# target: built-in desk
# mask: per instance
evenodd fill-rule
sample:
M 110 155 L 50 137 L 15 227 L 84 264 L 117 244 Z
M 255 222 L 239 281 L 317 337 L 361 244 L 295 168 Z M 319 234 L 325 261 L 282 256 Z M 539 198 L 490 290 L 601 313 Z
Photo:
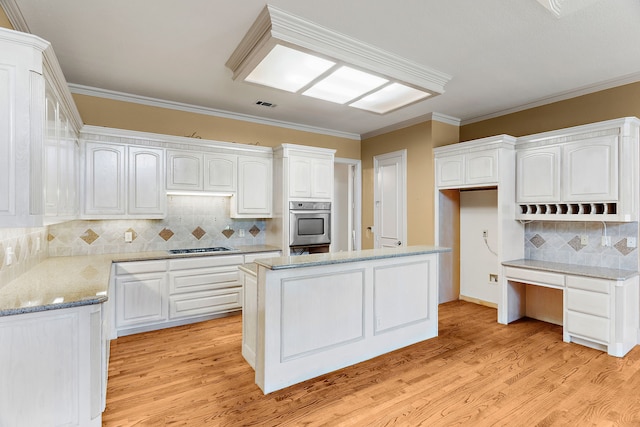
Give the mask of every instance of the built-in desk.
M 639 342 L 639 285 L 638 272 L 634 271 L 584 266 L 533 260 L 516 260 L 502 263 L 503 267 L 502 292 L 498 307 L 498 321 L 506 324 L 528 315 L 527 308 L 527 285 L 557 289 L 561 291 L 563 338 L 564 342 L 573 342 L 602 350 L 613 356 L 622 357 Z M 553 306 L 555 302 L 549 300 L 549 306 Z

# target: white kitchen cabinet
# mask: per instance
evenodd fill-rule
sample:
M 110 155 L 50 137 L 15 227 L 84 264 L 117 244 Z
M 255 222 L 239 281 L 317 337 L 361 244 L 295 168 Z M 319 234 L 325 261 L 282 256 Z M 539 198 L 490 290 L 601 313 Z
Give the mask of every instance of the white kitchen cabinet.
M 494 186 L 498 184 L 499 149 L 489 147 L 494 144 L 497 138 L 511 138 L 504 135 L 497 137 L 485 138 L 485 139 L 440 147 L 434 150 L 434 156 L 436 175 L 436 186 L 440 189 L 473 187 Z
M 86 141 L 84 145 L 84 192 L 83 217 L 90 219 L 117 219 L 129 217 L 147 218 L 151 219 L 164 217 L 166 213 L 166 194 L 164 186 L 165 167 L 163 150 L 158 148 L 141 147 Z
M 289 198 L 292 200 L 302 200 L 306 199 L 323 200 L 331 200 L 333 192 L 333 171 L 334 167 L 332 155 L 326 155 L 321 157 L 317 157 L 298 155 L 291 155 L 289 158 Z
M 84 191 L 83 216 L 90 217 L 97 217 L 115 215 L 125 216 L 126 212 L 125 180 L 126 170 L 126 146 L 113 144 L 87 142 L 84 147 Z
M 166 210 L 166 192 L 164 186 L 165 167 L 163 150 L 146 147 L 141 147 L 129 146 L 127 159 L 128 169 L 128 214 L 133 215 L 164 217 Z
M 0 385 L 0 424 L 4 426 L 101 426 L 101 415 L 105 408 L 106 396 L 105 370 L 107 366 L 105 347 L 108 343 L 102 333 L 101 303 L 76 307 L 0 317 Z
M 517 181 L 516 202 L 518 206 L 516 220 L 569 220 L 630 222 L 638 220 L 638 179 L 639 157 L 638 153 L 640 120 L 636 118 L 623 118 L 518 138 L 516 149 L 517 161 Z
M 246 261 L 241 253 L 228 255 L 202 256 L 157 260 L 116 263 L 111 284 L 111 291 L 115 296 L 113 333 L 112 337 L 165 328 L 209 319 L 242 310 L 242 288 L 238 275 L 238 267 Z
M 560 195 L 561 147 L 557 146 L 520 150 L 516 151 L 517 189 L 517 203 L 523 203 L 552 202 L 560 202 Z
M 272 201 L 272 193 L 273 189 L 272 176 L 273 161 L 271 157 L 263 157 L 240 155 L 238 158 L 238 188 L 237 195 L 231 200 L 231 218 L 270 218 L 273 212 Z
M 44 139 L 43 161 L 44 171 L 43 179 L 44 189 L 45 224 L 51 224 L 76 219 L 78 215 L 78 188 L 79 184 L 78 177 L 79 161 L 78 134 L 72 127 L 70 121 L 62 103 L 53 86 L 47 80 L 45 94 L 45 119 L 46 127 Z
M 0 227 L 25 227 L 40 226 L 74 217 L 70 211 L 68 194 L 74 192 L 64 187 L 71 184 L 66 174 L 73 174 L 63 152 L 67 149 L 59 142 L 76 134 L 82 123 L 52 49 L 49 43 L 33 35 L 0 28 Z M 48 140 L 51 123 L 54 129 L 53 141 Z M 47 118 L 49 112 L 56 113 Z M 53 181 L 48 182 L 49 175 Z M 45 84 L 48 88 L 45 95 Z
M 614 202 L 618 200 L 618 136 L 605 136 L 563 145 L 563 174 L 562 178 L 563 188 L 562 199 L 566 202 Z
M 218 154 L 206 153 L 204 156 L 204 171 L 203 190 L 215 192 L 236 192 L 237 188 L 237 170 L 238 156 L 229 154 Z
M 216 153 L 200 153 L 193 151 L 185 151 L 167 150 L 167 190 L 217 192 L 232 193 L 237 191 L 237 156 L 232 154 Z
M 195 152 L 167 150 L 167 190 L 177 190 L 194 191 L 203 189 L 203 154 Z
M 121 329 L 137 326 L 161 323 L 167 319 L 167 284 L 166 271 L 154 273 L 119 275 L 115 280 L 116 328 Z

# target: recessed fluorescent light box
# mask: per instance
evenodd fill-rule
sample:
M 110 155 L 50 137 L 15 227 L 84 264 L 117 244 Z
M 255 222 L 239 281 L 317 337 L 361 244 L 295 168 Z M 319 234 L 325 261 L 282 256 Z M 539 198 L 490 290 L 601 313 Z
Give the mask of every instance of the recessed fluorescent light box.
M 268 4 L 247 33 L 225 65 L 233 71 L 233 79 L 244 81 L 382 114 L 392 111 L 444 92 L 444 85 L 452 78 L 445 74 L 410 61 L 330 30 L 317 24 L 289 14 Z

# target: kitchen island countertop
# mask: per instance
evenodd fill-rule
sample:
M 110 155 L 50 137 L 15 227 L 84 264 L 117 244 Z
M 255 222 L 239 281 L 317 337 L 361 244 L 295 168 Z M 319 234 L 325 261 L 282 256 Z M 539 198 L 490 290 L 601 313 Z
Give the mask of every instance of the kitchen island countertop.
M 365 261 L 379 259 L 403 257 L 415 255 L 450 252 L 452 248 L 422 245 L 414 246 L 372 249 L 348 252 L 343 252 L 323 253 L 307 255 L 289 256 L 256 260 L 256 263 L 271 270 L 275 270 L 317 266 Z
M 279 251 L 279 248 L 266 245 L 252 245 L 239 247 L 232 251 L 222 252 L 187 254 L 171 254 L 166 251 L 160 251 L 60 257 L 49 257 L 25 273 L 0 288 L 0 316 L 12 315 L 78 306 L 102 303 L 106 301 L 112 262 L 142 261 L 194 257 L 245 254 L 260 252 Z

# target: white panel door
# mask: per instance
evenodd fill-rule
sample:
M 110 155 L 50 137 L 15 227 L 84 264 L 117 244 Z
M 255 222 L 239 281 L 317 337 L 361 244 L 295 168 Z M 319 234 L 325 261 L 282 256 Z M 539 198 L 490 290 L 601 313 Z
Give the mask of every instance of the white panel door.
M 307 198 L 311 197 L 311 165 L 312 159 L 305 157 L 292 156 L 289 160 L 289 197 L 294 200 L 298 198 Z
M 375 248 L 405 246 L 406 243 L 406 150 L 399 151 L 374 157 L 374 167 L 375 173 L 374 192 L 375 204 L 374 217 L 376 235 L 374 244 Z
M 548 147 L 519 150 L 516 154 L 517 190 L 516 198 L 518 203 L 556 202 L 560 202 L 560 176 L 561 146 L 553 146 Z
M 100 215 L 111 214 L 124 215 L 126 210 L 125 189 L 125 146 L 87 142 L 86 146 L 85 161 L 85 174 L 86 190 L 84 213 L 90 215 Z
M 167 150 L 167 189 L 172 190 L 203 190 L 203 154 L 191 152 L 173 151 Z
M 334 163 L 332 159 L 313 159 L 312 164 L 312 176 L 311 197 L 321 199 L 326 199 L 331 200 L 332 196 L 334 180 L 333 178 L 334 172 Z
M 164 158 L 162 150 L 143 147 L 129 147 L 128 159 L 129 171 L 128 214 L 164 215 L 166 202 L 166 193 L 164 187 Z
M 609 136 L 566 144 L 563 148 L 563 201 L 572 202 L 595 202 L 614 201 L 618 200 L 618 136 Z
M 236 192 L 237 187 L 237 155 L 213 154 L 204 154 L 204 191 Z

